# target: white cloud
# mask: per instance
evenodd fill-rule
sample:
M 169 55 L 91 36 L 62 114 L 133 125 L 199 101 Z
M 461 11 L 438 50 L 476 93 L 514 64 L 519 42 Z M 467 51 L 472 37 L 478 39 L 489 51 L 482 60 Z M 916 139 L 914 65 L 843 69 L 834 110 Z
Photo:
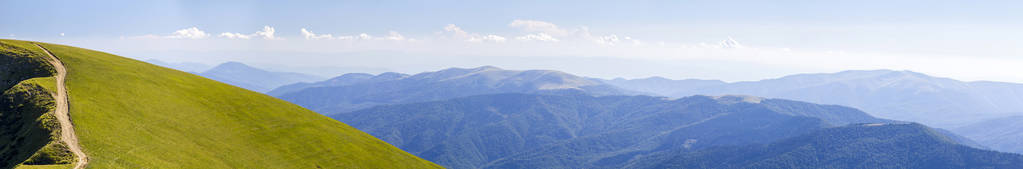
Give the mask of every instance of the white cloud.
M 444 27 L 444 30 L 448 32 L 452 32 L 456 37 L 467 37 L 471 36 L 467 32 L 463 30 L 459 27 L 453 24 L 448 24 L 448 25 Z
M 593 42 L 601 45 L 612 46 L 620 43 L 629 41 L 633 42 L 633 45 L 641 45 L 642 43 L 638 40 L 628 36 L 622 37 L 617 36 L 619 35 L 613 34 L 601 36 L 595 36 L 591 34 L 588 27 L 581 27 L 576 33 L 582 38 Z
M 596 43 L 604 45 L 613 45 L 617 44 L 620 40 L 617 35 L 611 34 L 613 35 L 611 35 L 596 37 L 594 40 Z
M 305 28 L 301 28 L 301 33 L 305 39 L 310 40 L 353 40 L 357 39 L 362 40 L 370 40 L 374 39 L 373 37 L 365 33 L 360 34 L 356 36 L 335 36 L 332 34 L 317 34 Z
M 528 32 L 538 32 L 543 33 L 548 35 L 561 36 L 567 36 L 570 32 L 566 30 L 560 28 L 556 25 L 552 23 L 548 22 L 532 20 L 515 20 L 508 24 L 508 26 L 521 29 Z
M 393 31 L 389 31 L 389 35 L 384 39 L 390 40 L 401 41 L 406 40 L 404 36 L 397 32 Z
M 553 42 L 557 42 L 560 40 L 545 33 L 538 33 L 536 34 L 530 34 L 523 36 L 516 37 L 516 39 L 526 41 L 536 41 Z
M 733 37 L 728 37 L 728 39 L 724 40 L 721 42 L 720 42 L 718 46 L 721 48 L 730 49 L 740 48 L 744 48 L 746 46 L 744 46 L 740 43 L 732 38 Z
M 518 28 L 531 34 L 516 37 L 516 39 L 526 41 L 533 41 L 554 42 L 580 40 L 587 41 L 607 47 L 616 45 L 625 42 L 631 42 L 635 46 L 642 45 L 641 41 L 627 36 L 621 36 L 617 34 L 593 35 L 587 26 L 582 26 L 572 29 L 564 29 L 550 22 L 531 20 L 514 20 L 508 25 L 511 27 Z
M 250 39 L 251 37 L 252 36 L 243 34 L 239 33 L 235 33 L 225 32 L 218 35 L 218 37 L 222 37 L 232 39 Z
M 320 41 L 313 43 L 281 43 L 283 47 L 274 46 L 264 50 L 328 49 L 334 52 L 386 51 L 406 52 L 410 55 L 432 54 L 450 56 L 595 56 L 650 60 L 708 60 L 730 62 L 754 63 L 768 65 L 790 65 L 825 70 L 856 68 L 866 69 L 873 68 L 907 68 L 923 70 L 931 70 L 948 74 L 959 74 L 965 77 L 976 77 L 980 76 L 946 70 L 949 63 L 966 62 L 972 65 L 995 65 L 981 68 L 1003 72 L 1019 72 L 1018 66 L 1023 60 L 996 60 L 992 61 L 944 59 L 935 61 L 932 56 L 926 55 L 900 57 L 907 54 L 859 53 L 863 51 L 844 51 L 840 49 L 822 49 L 816 52 L 812 49 L 777 47 L 747 42 L 738 42 L 743 38 L 721 37 L 701 43 L 690 43 L 667 40 L 668 36 L 658 37 L 656 32 L 646 32 L 634 35 L 630 34 L 640 32 L 603 32 L 595 27 L 593 33 L 586 27 L 578 25 L 559 25 L 549 22 L 530 20 L 514 20 L 498 26 L 505 26 L 501 32 L 510 32 L 503 36 L 482 32 L 474 32 L 472 27 L 460 28 L 468 25 L 444 25 L 442 31 L 424 38 L 425 43 L 412 43 L 397 45 L 392 40 L 408 41 L 420 34 L 401 34 L 397 32 L 373 31 L 375 36 L 359 32 L 324 34 L 318 34 L 306 28 L 301 28 L 301 34 L 289 35 L 283 38 L 332 39 L 336 41 Z M 139 36 L 143 38 L 164 39 L 174 38 L 181 39 L 201 39 L 218 35 L 222 38 L 244 39 L 261 38 L 279 38 L 272 27 L 266 26 L 258 31 L 235 33 L 230 32 L 209 34 L 195 27 L 184 29 L 151 35 Z M 235 43 L 218 43 L 166 42 L 157 39 L 153 44 L 168 43 L 181 43 L 173 45 L 141 45 L 160 51 L 179 48 L 183 45 L 191 45 L 198 49 L 212 49 L 206 45 L 222 45 L 228 48 L 243 50 L 252 48 L 252 46 Z M 469 46 L 453 43 L 432 43 L 434 39 L 452 42 L 471 43 L 501 42 L 514 41 L 510 44 Z M 126 45 L 149 41 L 115 41 Z M 353 43 L 337 41 L 343 39 L 361 42 Z M 1005 77 L 1020 79 L 1006 73 Z M 660 39 L 635 39 L 643 37 Z M 636 35 L 649 35 L 641 37 Z M 947 56 L 951 58 L 960 56 Z M 314 48 L 308 46 L 319 46 Z
M 163 38 L 170 39 L 203 39 L 209 37 L 210 35 L 196 27 L 191 27 L 189 28 L 181 29 L 173 32 L 169 35 L 164 36 L 152 34 L 148 34 L 139 36 L 135 36 L 127 37 L 129 39 L 159 39 Z M 121 39 L 125 39 L 127 38 L 122 36 Z
M 254 34 L 261 36 L 265 39 L 271 39 L 269 40 L 277 39 L 277 37 L 275 37 L 275 29 L 272 27 L 268 26 L 264 26 L 263 30 L 262 31 L 258 31 Z
M 625 40 L 630 40 L 634 43 L 632 44 L 638 46 L 640 45 L 642 45 L 645 44 L 641 41 L 637 39 L 633 39 L 632 37 L 627 36 L 626 35 Z M 662 47 L 663 46 L 663 42 L 661 42 Z
M 65 36 L 65 33 L 61 32 L 63 33 L 59 33 L 59 34 L 61 37 Z
M 370 35 L 366 33 L 361 33 L 357 35 L 353 36 L 335 36 L 331 34 L 317 34 L 302 27 L 301 33 L 305 39 L 314 40 L 318 39 L 335 40 L 382 40 L 405 41 L 415 41 L 415 39 L 407 38 L 403 35 L 395 31 L 389 31 L 387 35 L 382 37 L 377 37 Z
M 301 33 L 305 38 L 306 39 L 310 40 L 321 39 L 335 39 L 333 35 L 331 34 L 322 34 L 318 35 L 310 31 L 309 31 L 305 28 L 301 28 Z
M 358 35 L 358 39 L 365 40 L 370 40 L 374 38 L 372 36 L 365 33 L 362 33 Z
M 491 34 L 486 35 L 482 35 L 475 33 L 470 33 L 463 30 L 459 27 L 453 24 L 449 24 L 444 27 L 444 31 L 451 33 L 452 38 L 463 40 L 467 42 L 494 42 L 501 43 L 506 41 L 506 38 L 502 36 Z
M 264 26 L 263 30 L 255 32 L 256 33 L 248 34 L 237 33 L 227 32 L 222 33 L 217 37 L 222 37 L 232 39 L 250 39 L 253 37 L 262 37 L 263 39 L 272 40 L 279 39 L 279 38 L 275 36 L 275 29 L 272 27 L 268 26 Z
M 506 38 L 501 36 L 495 35 L 485 35 L 487 36 L 483 36 L 480 38 L 475 38 L 475 37 L 468 40 L 468 41 L 473 42 L 484 41 L 488 41 L 493 42 L 502 43 L 506 41 Z
M 196 27 L 192 27 L 190 28 L 189 28 L 178 30 L 174 32 L 170 36 L 166 36 L 166 38 L 179 39 L 200 39 L 208 37 L 210 35 L 200 30 Z

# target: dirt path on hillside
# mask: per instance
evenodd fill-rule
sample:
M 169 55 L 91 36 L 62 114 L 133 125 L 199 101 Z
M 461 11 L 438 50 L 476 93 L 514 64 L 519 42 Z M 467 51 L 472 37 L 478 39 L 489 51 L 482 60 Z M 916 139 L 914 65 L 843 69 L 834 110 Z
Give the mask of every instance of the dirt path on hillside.
M 49 57 L 50 62 L 54 67 L 57 72 L 55 78 L 57 90 L 55 97 L 56 108 L 54 114 L 59 122 L 61 129 L 61 140 L 68 146 L 70 150 L 78 159 L 74 169 L 84 169 L 89 160 L 86 155 L 82 150 L 73 127 L 73 124 L 70 118 L 69 112 L 67 92 L 64 82 L 66 75 L 66 70 L 61 61 L 57 58 L 48 50 L 40 45 L 36 44 L 35 45 L 44 51 Z

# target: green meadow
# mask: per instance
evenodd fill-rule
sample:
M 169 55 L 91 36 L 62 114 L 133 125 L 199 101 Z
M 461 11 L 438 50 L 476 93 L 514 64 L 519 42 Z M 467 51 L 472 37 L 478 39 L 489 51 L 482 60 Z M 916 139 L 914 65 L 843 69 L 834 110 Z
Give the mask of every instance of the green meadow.
M 89 159 L 88 168 L 437 168 L 441 167 L 405 152 L 350 126 L 290 103 L 266 95 L 221 83 L 188 73 L 161 67 L 107 53 L 67 46 L 40 43 L 52 52 L 63 62 L 69 73 L 66 82 L 70 98 L 70 113 L 79 139 Z M 69 166 L 24 166 L 20 168 L 63 168 Z M 3 43 L 27 45 L 25 41 L 2 40 Z M 34 80 L 34 82 L 53 83 L 51 78 Z

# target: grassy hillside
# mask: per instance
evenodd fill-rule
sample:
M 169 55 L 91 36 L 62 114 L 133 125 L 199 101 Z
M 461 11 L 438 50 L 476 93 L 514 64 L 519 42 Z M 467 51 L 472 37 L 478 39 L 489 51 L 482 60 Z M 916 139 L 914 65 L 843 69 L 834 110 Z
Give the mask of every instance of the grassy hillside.
M 82 145 L 90 159 L 89 168 L 438 168 L 438 166 L 409 154 L 354 128 L 293 104 L 264 95 L 193 75 L 106 53 L 60 45 L 42 44 L 63 61 L 69 72 L 66 82 L 70 98 L 71 117 Z M 4 43 L 26 43 L 18 41 L 3 40 Z
M 53 91 L 55 91 L 55 82 L 53 78 L 54 71 L 40 50 L 36 47 L 27 43 L 16 43 L 0 42 L 0 134 L 0 168 L 11 168 L 23 164 L 39 165 L 58 164 L 68 164 L 73 162 L 73 157 L 63 143 L 59 141 L 59 126 L 52 112 L 54 106 Z

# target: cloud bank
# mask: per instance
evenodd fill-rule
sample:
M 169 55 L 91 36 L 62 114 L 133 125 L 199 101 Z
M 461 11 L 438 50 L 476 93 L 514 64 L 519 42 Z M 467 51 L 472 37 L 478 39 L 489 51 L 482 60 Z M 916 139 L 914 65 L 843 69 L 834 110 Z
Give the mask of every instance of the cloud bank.
M 209 34 L 205 33 L 205 32 L 200 30 L 196 27 L 193 27 L 189 28 L 178 30 L 174 32 L 170 35 L 169 36 L 165 36 L 166 38 L 177 39 L 201 39 L 209 37 Z
M 237 33 L 231 32 L 226 32 L 222 33 L 217 37 L 221 37 L 231 39 L 250 39 L 253 37 L 259 37 L 263 39 L 270 40 L 275 40 L 279 39 L 279 38 L 275 36 L 275 28 L 274 28 L 270 26 L 263 26 L 265 27 L 261 30 L 254 33 L 248 34 Z
M 442 29 L 446 32 L 449 33 L 452 38 L 469 42 L 479 43 L 484 42 L 489 42 L 502 43 L 507 41 L 507 38 L 497 35 L 491 34 L 483 35 L 476 33 L 470 33 L 457 26 L 453 24 L 449 24 Z

